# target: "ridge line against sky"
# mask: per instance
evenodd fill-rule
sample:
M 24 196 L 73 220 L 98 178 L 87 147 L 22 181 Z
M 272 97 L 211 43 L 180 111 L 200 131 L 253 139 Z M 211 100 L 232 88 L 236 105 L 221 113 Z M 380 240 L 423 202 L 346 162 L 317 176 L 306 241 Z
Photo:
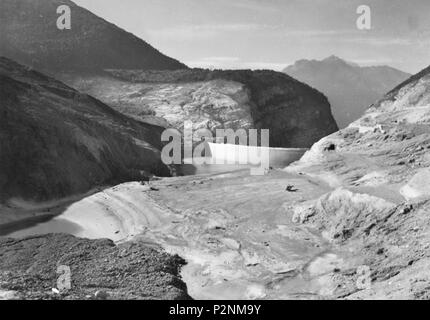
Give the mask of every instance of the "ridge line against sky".
M 73 0 L 79 5 L 143 39 L 165 54 L 181 61 L 192 67 L 235 69 L 243 68 L 280 70 L 300 59 L 321 59 L 334 54 L 346 60 L 363 65 L 388 65 L 410 73 L 416 73 L 430 64 L 430 0 L 294 0 L 156 0 Z M 358 30 L 356 26 L 357 6 L 367 3 L 372 11 L 372 29 L 367 31 Z

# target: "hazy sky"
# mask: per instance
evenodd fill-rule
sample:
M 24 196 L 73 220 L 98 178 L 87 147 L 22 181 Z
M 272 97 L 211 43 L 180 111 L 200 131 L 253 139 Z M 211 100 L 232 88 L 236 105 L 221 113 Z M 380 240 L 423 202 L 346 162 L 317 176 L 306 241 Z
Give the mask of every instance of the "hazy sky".
M 143 39 L 164 53 L 180 60 L 190 66 L 229 68 L 266 68 L 279 70 L 299 59 L 321 59 L 333 54 L 363 65 L 387 64 L 408 72 L 415 73 L 430 64 L 430 0 L 75 0 L 75 2 Z M 368 31 L 358 30 L 356 26 L 358 16 L 356 12 L 358 5 L 367 5 L 371 8 L 372 18 L 372 29 Z

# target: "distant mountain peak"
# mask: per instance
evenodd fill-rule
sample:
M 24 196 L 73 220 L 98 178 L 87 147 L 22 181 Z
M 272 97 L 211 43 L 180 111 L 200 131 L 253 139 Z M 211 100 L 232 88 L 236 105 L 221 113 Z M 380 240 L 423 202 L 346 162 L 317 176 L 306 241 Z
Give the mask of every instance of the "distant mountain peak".
M 303 59 L 297 60 L 294 64 L 287 67 L 284 71 L 288 69 L 297 68 L 310 65 L 337 65 L 355 67 L 359 67 L 360 69 L 360 65 L 350 61 L 348 61 L 335 55 L 332 55 L 320 60 L 312 59 Z
M 319 62 L 326 63 L 345 64 L 352 67 L 361 67 L 360 65 L 354 62 L 346 60 L 335 55 L 332 55 L 322 60 Z
M 400 83 L 406 80 L 410 75 L 394 68 L 386 66 L 368 67 L 362 67 L 354 63 L 345 60 L 335 55 L 332 55 L 322 60 L 300 60 L 283 70 L 285 73 L 311 86 L 324 93 L 329 99 L 332 109 L 333 114 L 340 128 L 343 128 L 360 117 L 371 104 L 378 100 L 387 92 Z
M 338 61 L 346 62 L 345 60 L 335 55 L 330 55 L 330 56 L 322 60 L 322 61 L 329 62 L 340 62 Z

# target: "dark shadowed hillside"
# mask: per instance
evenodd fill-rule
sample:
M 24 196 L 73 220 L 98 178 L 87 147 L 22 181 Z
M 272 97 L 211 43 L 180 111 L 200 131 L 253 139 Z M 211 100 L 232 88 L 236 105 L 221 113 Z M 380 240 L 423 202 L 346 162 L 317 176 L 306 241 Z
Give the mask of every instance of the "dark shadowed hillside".
M 34 67 L 40 70 L 54 72 L 60 70 L 94 71 L 106 68 L 140 69 L 149 70 L 153 69 L 166 70 L 187 68 L 186 66 L 175 60 L 164 55 L 144 41 L 67 0 L 0 0 L 0 55 Z M 71 7 L 71 14 L 72 30 L 59 30 L 56 25 L 59 14 L 57 14 L 57 7 L 64 4 Z
M 161 165 L 159 153 L 161 128 L 130 119 L 91 97 L 80 93 L 57 81 L 5 58 L 0 58 L 0 199 L 4 200 L 11 197 L 19 197 L 39 200 L 56 198 L 86 191 L 95 186 L 139 178 L 141 169 L 164 174 L 166 169 Z
M 335 56 L 332 56 L 321 61 L 311 60 L 302 60 L 298 61 L 293 65 L 286 68 L 284 72 L 293 77 L 306 83 L 324 93 L 328 98 L 332 107 L 333 114 L 340 128 L 343 128 L 363 115 L 368 106 L 378 100 L 387 92 L 410 76 L 409 74 L 387 66 L 363 67 L 349 63 Z

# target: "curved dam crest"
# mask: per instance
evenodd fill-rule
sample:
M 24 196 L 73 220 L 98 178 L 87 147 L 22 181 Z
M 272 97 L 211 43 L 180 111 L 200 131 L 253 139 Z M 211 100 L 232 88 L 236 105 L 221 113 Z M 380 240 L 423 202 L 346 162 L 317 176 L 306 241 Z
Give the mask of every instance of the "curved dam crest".
M 208 145 L 210 152 L 209 156 L 215 164 L 238 164 L 259 165 L 264 153 L 267 153 L 269 158 L 269 166 L 275 168 L 282 168 L 300 159 L 308 149 L 306 148 L 277 148 L 267 147 L 249 146 L 230 144 L 208 143 Z

